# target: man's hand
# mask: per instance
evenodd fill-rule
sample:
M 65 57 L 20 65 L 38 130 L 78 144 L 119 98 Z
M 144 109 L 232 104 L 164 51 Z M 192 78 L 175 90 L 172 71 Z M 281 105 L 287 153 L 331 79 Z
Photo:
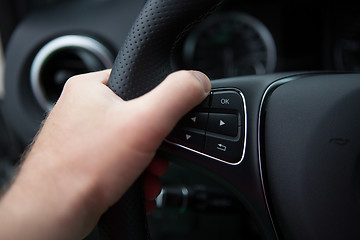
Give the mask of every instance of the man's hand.
M 129 101 L 123 101 L 106 86 L 110 71 L 102 71 L 94 73 L 81 75 L 72 78 L 66 83 L 62 95 L 44 123 L 24 161 L 19 173 L 11 187 L 0 201 L 0 239 L 80 239 L 90 232 L 102 214 L 123 195 L 128 188 L 149 165 L 162 141 L 170 132 L 180 118 L 204 99 L 210 91 L 210 80 L 202 73 L 191 71 L 182 71 L 171 74 L 157 87 L 143 96 Z M 162 174 L 165 165 L 158 160 L 150 165 L 145 186 L 145 195 L 147 199 L 153 199 L 157 193 L 159 186 L 152 176 Z M 153 208 L 153 202 L 148 202 L 148 210 Z

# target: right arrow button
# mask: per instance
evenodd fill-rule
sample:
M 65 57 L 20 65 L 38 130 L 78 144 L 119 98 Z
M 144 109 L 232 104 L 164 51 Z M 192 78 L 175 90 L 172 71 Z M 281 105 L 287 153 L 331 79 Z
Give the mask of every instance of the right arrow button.
M 209 117 L 208 126 L 207 131 L 233 137 L 237 136 L 240 123 L 238 121 L 238 116 L 235 114 L 212 113 L 211 113 L 210 112 Z

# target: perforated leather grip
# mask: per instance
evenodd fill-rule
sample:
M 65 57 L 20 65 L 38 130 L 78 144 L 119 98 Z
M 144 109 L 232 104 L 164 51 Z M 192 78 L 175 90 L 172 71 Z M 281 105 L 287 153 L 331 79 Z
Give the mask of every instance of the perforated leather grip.
M 159 84 L 172 71 L 170 57 L 174 46 L 184 33 L 194 24 L 212 12 L 223 0 L 148 0 L 136 20 L 130 32 L 115 61 L 108 83 L 109 87 L 118 95 L 125 100 L 129 100 L 140 96 L 149 91 Z M 138 180 L 118 203 L 109 210 L 102 218 L 99 224 L 101 239 L 143 240 L 149 239 L 143 202 L 143 198 L 141 198 L 142 186 L 141 180 Z
M 221 0 L 148 0 L 135 22 L 128 36 L 115 61 L 108 85 L 113 91 L 126 100 L 138 97 L 149 91 L 160 83 L 168 74 L 172 72 L 170 57 L 175 44 L 190 27 L 214 10 Z

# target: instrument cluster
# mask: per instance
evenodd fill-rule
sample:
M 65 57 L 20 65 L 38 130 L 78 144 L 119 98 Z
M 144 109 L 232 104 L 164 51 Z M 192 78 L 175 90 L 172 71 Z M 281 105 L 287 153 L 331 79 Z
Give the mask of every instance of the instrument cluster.
M 297 1 L 289 3 L 278 3 L 257 1 L 253 2 L 241 2 L 230 0 L 224 2 L 223 6 L 214 14 L 193 28 L 184 40 L 180 43 L 174 56 L 174 62 L 178 68 L 197 69 L 205 72 L 213 79 L 230 77 L 242 75 L 261 74 L 276 72 L 307 70 L 321 71 L 360 71 L 360 19 L 355 9 L 349 5 L 330 3 L 326 4 L 316 3 L 309 3 Z

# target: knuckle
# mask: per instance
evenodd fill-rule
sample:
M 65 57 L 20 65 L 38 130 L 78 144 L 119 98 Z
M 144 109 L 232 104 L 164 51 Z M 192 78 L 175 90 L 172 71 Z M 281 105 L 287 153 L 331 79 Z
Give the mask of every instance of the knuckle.
M 71 77 L 65 82 L 64 86 L 64 90 L 76 88 L 83 83 L 82 82 L 80 75 L 78 75 L 76 76 Z

